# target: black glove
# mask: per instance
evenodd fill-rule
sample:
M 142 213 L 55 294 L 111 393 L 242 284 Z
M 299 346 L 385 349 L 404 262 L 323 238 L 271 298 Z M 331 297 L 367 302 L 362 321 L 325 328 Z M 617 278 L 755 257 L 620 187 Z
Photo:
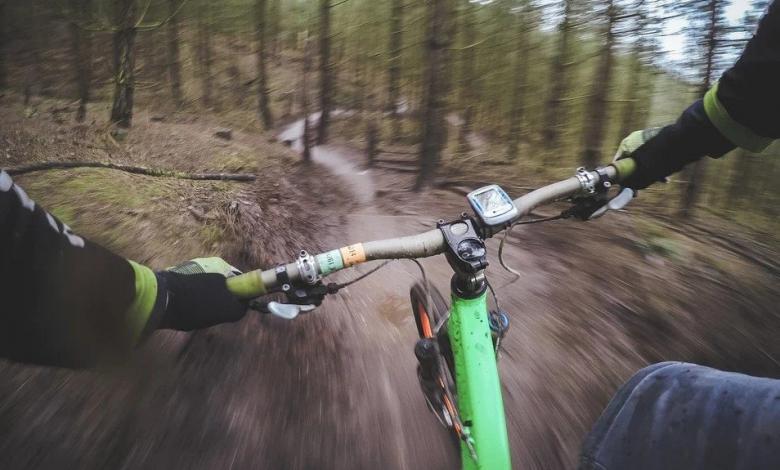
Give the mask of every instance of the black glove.
M 680 170 L 686 165 L 706 156 L 718 158 L 736 147 L 716 129 L 707 116 L 700 99 L 685 110 L 676 123 L 662 128 L 658 131 L 633 133 L 626 138 L 618 151 L 618 158 L 629 156 L 635 160 L 637 165 L 635 172 L 622 184 L 635 190 L 642 189 Z M 642 145 L 635 146 L 640 140 Z
M 158 288 L 158 296 L 167 294 L 167 302 L 164 306 L 157 328 L 181 330 L 186 331 L 211 327 L 218 324 L 238 321 L 246 314 L 247 306 L 236 298 L 227 288 L 225 275 L 215 273 L 185 274 L 169 271 L 157 272 Z

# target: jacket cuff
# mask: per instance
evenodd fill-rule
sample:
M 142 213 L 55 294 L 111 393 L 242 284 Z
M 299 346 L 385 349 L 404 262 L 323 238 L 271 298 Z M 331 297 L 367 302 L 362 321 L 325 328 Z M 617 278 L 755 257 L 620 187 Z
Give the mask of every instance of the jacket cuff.
M 712 123 L 720 133 L 735 145 L 755 153 L 759 153 L 768 147 L 772 143 L 773 139 L 761 136 L 755 133 L 747 127 L 732 119 L 728 112 L 717 96 L 718 84 L 716 83 L 705 95 L 703 101 L 705 113 Z
M 156 275 L 149 267 L 128 260 L 134 272 L 135 278 L 135 297 L 126 315 L 134 344 L 140 343 L 154 331 L 162 316 L 167 305 L 167 290 L 165 286 L 164 279 Z

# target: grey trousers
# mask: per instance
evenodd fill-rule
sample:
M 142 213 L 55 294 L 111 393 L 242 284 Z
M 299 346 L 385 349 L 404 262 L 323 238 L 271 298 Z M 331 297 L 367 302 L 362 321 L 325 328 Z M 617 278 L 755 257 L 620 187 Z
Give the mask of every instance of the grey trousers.
M 644 368 L 627 381 L 613 398 L 584 442 L 580 465 L 580 470 L 696 470 L 701 469 L 780 470 L 780 381 L 720 371 L 699 365 L 675 362 L 664 362 Z

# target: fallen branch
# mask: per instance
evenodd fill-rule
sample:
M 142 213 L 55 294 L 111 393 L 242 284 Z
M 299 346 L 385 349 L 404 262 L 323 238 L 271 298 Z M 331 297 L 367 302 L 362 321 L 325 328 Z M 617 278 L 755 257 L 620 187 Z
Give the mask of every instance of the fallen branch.
M 419 151 L 397 151 L 384 148 L 379 148 L 376 150 L 380 153 L 394 154 L 401 155 L 419 155 Z
M 44 170 L 78 168 L 104 168 L 157 177 L 168 177 L 180 179 L 197 180 L 219 180 L 242 181 L 254 181 L 257 175 L 249 174 L 215 173 L 188 173 L 184 172 L 127 165 L 108 162 L 94 162 L 64 161 L 62 162 L 46 162 L 27 165 L 14 168 L 10 168 L 5 170 L 9 175 L 20 175 Z

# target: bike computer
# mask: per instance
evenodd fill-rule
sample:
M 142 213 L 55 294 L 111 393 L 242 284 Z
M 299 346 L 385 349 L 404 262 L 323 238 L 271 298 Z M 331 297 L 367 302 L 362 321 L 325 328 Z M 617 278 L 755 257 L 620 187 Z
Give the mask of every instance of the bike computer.
M 467 199 L 481 221 L 488 226 L 496 226 L 508 222 L 518 215 L 518 211 L 512 200 L 504 191 L 500 186 L 493 184 L 474 190 L 467 195 Z

